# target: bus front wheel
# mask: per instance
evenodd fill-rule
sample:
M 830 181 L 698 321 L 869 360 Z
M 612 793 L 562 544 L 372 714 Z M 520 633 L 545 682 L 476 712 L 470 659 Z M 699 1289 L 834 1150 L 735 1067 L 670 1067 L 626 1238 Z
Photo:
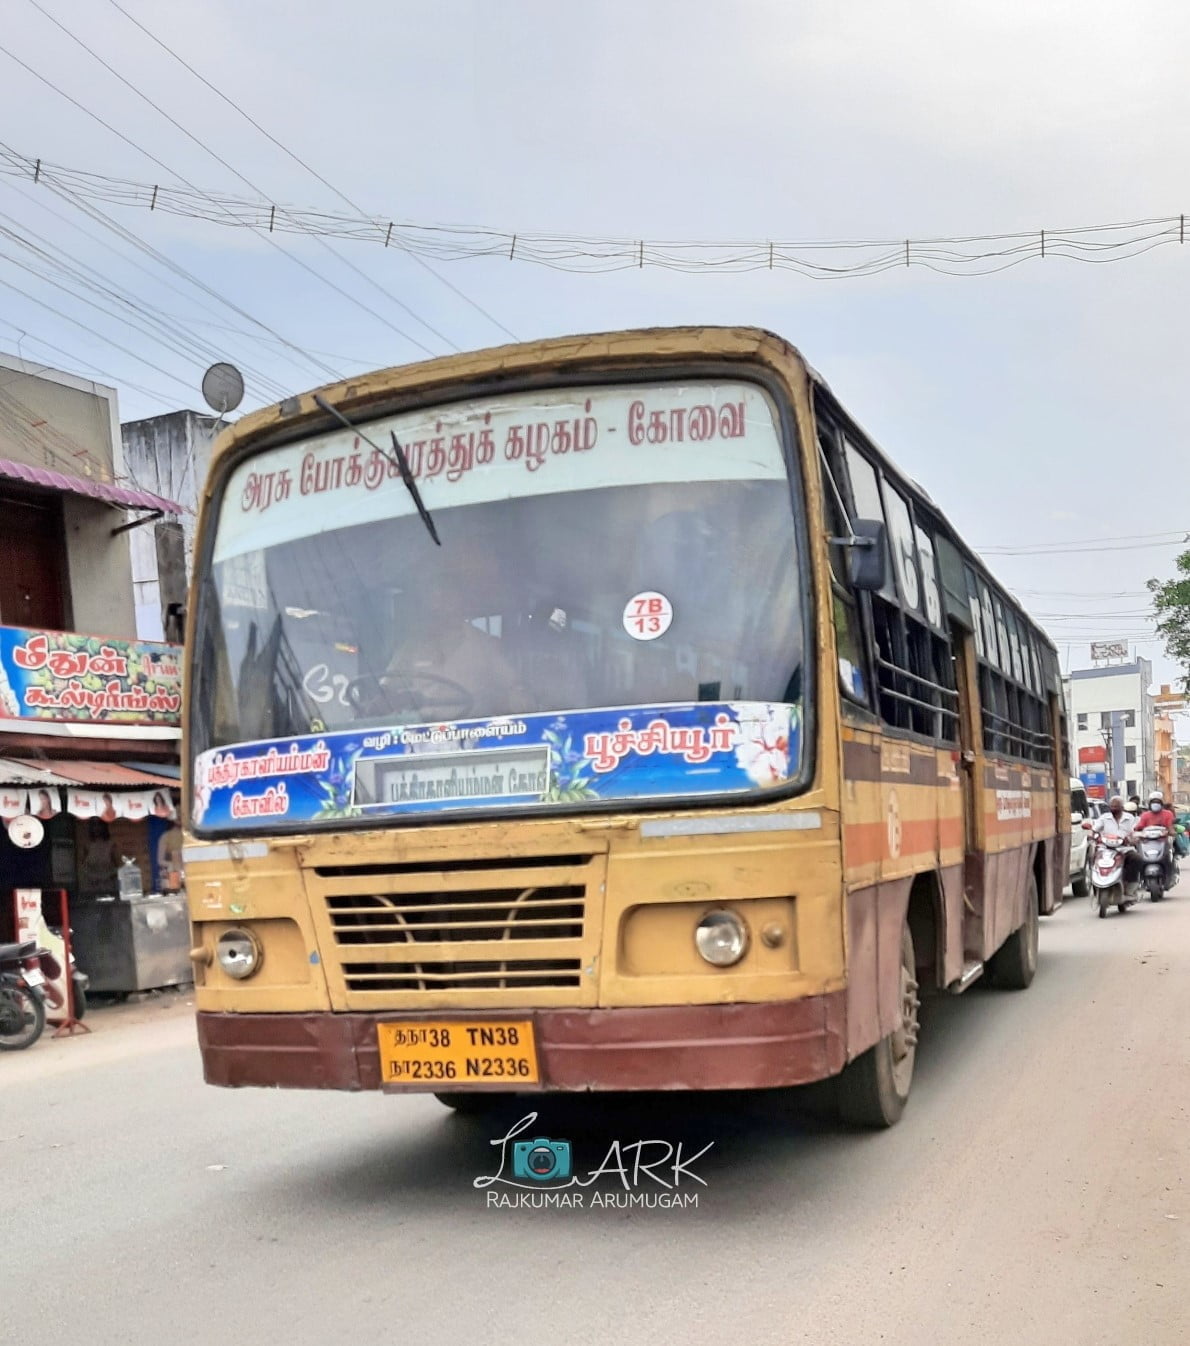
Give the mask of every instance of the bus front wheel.
M 907 923 L 903 928 L 900 979 L 901 1023 L 896 1029 L 846 1067 L 838 1079 L 838 1107 L 843 1120 L 850 1125 L 871 1128 L 888 1128 L 900 1119 L 908 1099 L 913 1073 L 919 1029 L 920 999 L 912 937 Z

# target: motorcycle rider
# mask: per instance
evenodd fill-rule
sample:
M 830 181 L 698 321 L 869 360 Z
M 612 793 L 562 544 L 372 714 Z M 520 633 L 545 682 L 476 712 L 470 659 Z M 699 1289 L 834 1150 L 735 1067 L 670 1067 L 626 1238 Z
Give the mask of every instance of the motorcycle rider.
M 1109 811 L 1101 815 L 1093 824 L 1092 831 L 1097 837 L 1109 837 L 1127 840 L 1137 824 L 1135 816 L 1125 810 L 1124 801 L 1120 796 L 1113 796 L 1109 801 L 1108 807 Z M 1123 881 L 1126 890 L 1139 880 L 1139 857 L 1134 848 L 1130 848 L 1125 855 Z
M 1172 812 L 1165 807 L 1162 791 L 1155 790 L 1150 793 L 1147 809 L 1138 816 L 1135 825 L 1136 831 L 1148 827 L 1160 827 L 1166 829 L 1166 841 L 1164 887 L 1168 888 L 1173 886 L 1174 878 L 1172 856 L 1172 840 L 1176 820 Z

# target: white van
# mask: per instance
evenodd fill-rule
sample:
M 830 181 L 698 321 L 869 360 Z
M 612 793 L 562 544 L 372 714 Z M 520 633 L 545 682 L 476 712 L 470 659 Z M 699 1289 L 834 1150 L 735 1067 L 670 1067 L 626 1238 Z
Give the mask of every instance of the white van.
M 1093 820 L 1091 806 L 1082 783 L 1078 778 L 1070 778 L 1071 813 L 1070 879 L 1073 895 L 1080 897 L 1087 896 L 1090 890 L 1090 876 L 1092 859 L 1090 842 L 1091 834 L 1082 824 Z

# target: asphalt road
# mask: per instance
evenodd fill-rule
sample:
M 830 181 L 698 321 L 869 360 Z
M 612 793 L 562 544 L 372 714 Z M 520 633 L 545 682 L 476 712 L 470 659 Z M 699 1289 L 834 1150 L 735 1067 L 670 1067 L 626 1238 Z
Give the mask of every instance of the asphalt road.
M 1190 1340 L 1190 883 L 1178 898 L 1099 921 L 1076 899 L 1043 924 L 1040 975 L 1026 994 L 981 989 L 933 1004 L 925 1022 L 913 1098 L 900 1126 L 879 1135 L 844 1134 L 778 1098 L 694 1097 L 545 1109 L 530 1133 L 569 1138 L 579 1171 L 597 1166 L 613 1138 L 682 1140 L 687 1153 L 714 1145 L 695 1165 L 698 1208 L 491 1209 L 472 1179 L 492 1171 L 494 1124 L 456 1119 L 431 1099 L 210 1090 L 203 1085 L 186 1010 L 95 1017 L 95 1035 L 0 1058 L 0 1164 L 7 1207 L 0 1264 L 0 1341 L 67 1341 L 106 1346 L 164 1342 L 304 1346 L 401 1342 L 546 1343 L 845 1343 L 1171 1344 Z

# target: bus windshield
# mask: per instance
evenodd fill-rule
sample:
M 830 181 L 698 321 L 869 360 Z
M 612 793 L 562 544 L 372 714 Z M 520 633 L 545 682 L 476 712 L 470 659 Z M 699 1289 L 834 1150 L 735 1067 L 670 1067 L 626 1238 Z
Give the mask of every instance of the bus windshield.
M 206 830 L 433 811 L 704 795 L 784 786 L 799 776 L 805 613 L 793 504 L 777 412 L 767 394 L 751 383 L 690 381 L 645 386 L 573 388 L 489 398 L 375 420 L 258 454 L 237 465 L 226 482 L 199 602 L 196 675 L 192 690 L 196 826 Z M 393 438 L 401 445 L 442 542 L 436 546 L 394 461 Z

